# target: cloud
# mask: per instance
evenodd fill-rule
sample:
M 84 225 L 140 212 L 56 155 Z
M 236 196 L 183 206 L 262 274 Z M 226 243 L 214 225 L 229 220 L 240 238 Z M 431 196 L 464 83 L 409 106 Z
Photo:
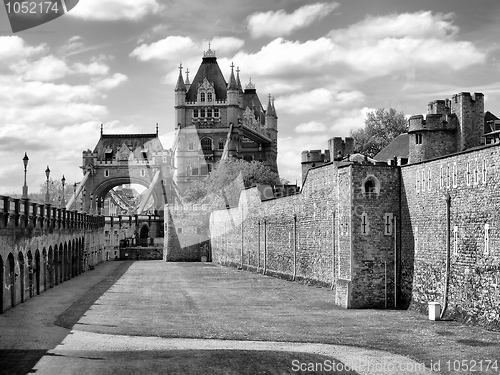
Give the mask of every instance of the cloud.
M 94 85 L 99 89 L 107 90 L 115 88 L 125 82 L 128 81 L 128 77 L 126 75 L 119 73 L 114 73 L 113 76 L 102 79 L 97 80 Z
M 294 130 L 295 132 L 300 134 L 313 133 L 317 133 L 326 132 L 329 128 L 324 124 L 320 122 L 314 121 L 309 121 L 311 122 L 303 123 L 299 124 Z
M 73 66 L 73 71 L 76 73 L 87 74 L 92 76 L 99 75 L 106 75 L 109 71 L 109 67 L 106 65 L 102 63 L 95 61 L 89 64 L 77 63 L 76 62 Z
M 70 72 L 70 68 L 67 66 L 66 62 L 54 56 L 50 55 L 49 56 L 45 56 L 39 60 L 33 63 L 29 64 L 29 68 L 27 67 L 23 67 L 24 72 L 24 79 L 34 81 L 44 81 L 48 82 L 56 80 L 64 77 Z
M 99 124 L 108 116 L 108 110 L 103 101 L 109 90 L 122 84 L 128 79 L 125 75 L 117 72 L 111 73 L 109 67 L 99 58 L 90 58 L 90 62 L 59 57 L 52 53 L 45 44 L 30 46 L 21 37 L 0 37 L 0 56 L 11 66 L 0 70 L 0 151 L 0 157 L 5 165 L 0 168 L 0 193 L 17 192 L 22 174 L 13 173 L 6 165 L 19 165 L 18 154 L 24 155 L 25 150 L 29 153 L 30 161 L 28 178 L 31 192 L 37 191 L 39 182 L 45 178 L 44 173 L 47 164 L 51 164 L 51 169 L 61 177 L 63 172 L 69 180 L 81 180 L 81 172 L 77 167 L 81 161 L 81 148 L 95 143 L 99 135 Z M 77 43 L 80 38 L 72 38 L 73 43 Z
M 114 21 L 125 20 L 134 21 L 142 18 L 149 14 L 154 14 L 160 11 L 163 7 L 155 0 L 108 0 L 104 1 L 98 0 L 86 0 L 84 1 L 80 1 L 76 7 L 69 13 L 70 16 L 86 20 L 103 21 Z
M 342 91 L 338 92 L 334 89 L 322 88 L 318 88 L 310 91 L 297 93 L 280 98 L 280 111 L 286 112 L 292 114 L 300 114 L 318 112 L 324 112 L 330 108 L 349 107 L 359 104 L 364 101 L 364 94 L 358 91 L 354 91 L 346 92 Z
M 239 49 L 243 46 L 245 42 L 243 39 L 232 37 L 214 37 L 211 41 L 211 49 L 216 51 L 217 55 L 229 53 Z
M 326 16 L 339 6 L 340 4 L 334 2 L 330 3 L 318 3 L 302 6 L 289 15 L 282 9 L 275 12 L 273 11 L 254 13 L 247 18 L 248 28 L 253 38 L 258 38 L 266 36 L 274 37 L 285 36 L 289 35 L 295 31 L 309 26 L 314 22 Z
M 130 54 L 130 56 L 135 57 L 141 61 L 160 60 L 172 62 L 179 62 L 183 60 L 183 57 L 189 57 L 193 54 L 192 50 L 198 50 L 198 47 L 190 37 L 174 36 L 170 36 L 150 44 L 142 44 L 134 49 Z

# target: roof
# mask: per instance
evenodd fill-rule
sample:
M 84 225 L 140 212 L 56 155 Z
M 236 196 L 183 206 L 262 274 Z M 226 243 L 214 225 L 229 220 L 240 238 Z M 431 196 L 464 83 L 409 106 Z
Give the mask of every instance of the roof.
M 197 92 L 198 88 L 202 83 L 205 77 L 212 85 L 213 83 L 217 100 L 227 100 L 227 84 L 218 64 L 215 56 L 209 55 L 211 56 L 203 57 L 202 62 L 195 76 L 192 81 L 186 96 L 186 101 L 193 102 L 197 100 Z
M 244 92 L 242 106 L 244 109 L 249 108 L 253 111 L 255 118 L 257 118 L 261 124 L 265 124 L 265 112 L 263 107 L 256 92 L 255 88 L 248 89 L 248 87 Z
M 409 133 L 405 133 L 398 136 L 387 146 L 383 149 L 376 155 L 374 157 L 375 160 L 382 161 L 386 161 L 395 157 L 400 158 L 408 158 L 409 152 Z
M 486 111 L 484 117 L 484 133 L 487 134 L 495 130 L 496 129 L 492 128 L 488 122 L 491 121 L 499 120 L 499 118 L 495 116 L 495 115 L 488 111 Z

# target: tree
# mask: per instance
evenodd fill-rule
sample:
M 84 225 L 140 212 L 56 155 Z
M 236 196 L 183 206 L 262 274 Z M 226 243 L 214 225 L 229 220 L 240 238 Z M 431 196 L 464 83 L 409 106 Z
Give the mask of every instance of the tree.
M 236 204 L 240 193 L 243 189 L 248 188 L 256 184 L 280 185 L 286 182 L 281 180 L 278 174 L 270 170 L 264 163 L 256 161 L 248 162 L 240 159 L 232 158 L 218 162 L 212 172 L 204 180 L 194 183 L 193 186 L 187 189 L 183 197 L 186 202 L 208 203 L 211 199 L 209 197 L 216 197 L 231 205 Z
M 403 112 L 397 112 L 395 108 L 390 108 L 387 112 L 384 108 L 380 108 L 375 111 L 367 113 L 365 121 L 365 127 L 357 130 L 351 130 L 350 135 L 355 141 L 355 151 L 367 156 L 373 157 L 391 142 L 395 138 L 399 135 L 408 131 L 408 122 Z
M 62 181 L 58 179 L 55 180 L 51 178 L 49 180 L 49 185 L 50 203 L 57 205 L 61 203 L 62 193 Z M 74 188 L 73 189 L 73 184 L 66 183 L 64 190 L 64 195 L 66 204 L 72 196 Z M 47 183 L 45 182 L 39 185 L 40 191 L 39 189 L 38 198 L 39 202 L 44 202 L 47 189 Z

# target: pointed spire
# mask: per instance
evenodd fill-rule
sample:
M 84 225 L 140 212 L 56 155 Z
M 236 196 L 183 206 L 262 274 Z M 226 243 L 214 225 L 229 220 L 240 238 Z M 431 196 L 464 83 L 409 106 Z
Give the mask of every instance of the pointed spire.
M 100 133 L 102 137 L 103 134 L 103 125 L 101 122 L 101 126 Z
M 266 116 L 274 116 L 274 110 L 273 105 L 271 99 L 271 94 L 269 94 L 267 103 Z
M 190 85 L 189 76 L 189 69 L 186 69 L 186 76 L 185 85 Z
M 249 89 L 255 89 L 255 84 L 252 83 L 251 78 L 250 76 L 249 81 L 249 82 L 246 86 L 247 91 Z
M 276 118 L 277 116 L 277 115 L 274 103 L 275 101 L 274 95 L 272 98 L 272 101 L 271 104 L 272 102 L 273 114 Z
M 177 82 L 175 89 L 176 93 L 178 91 L 186 91 L 186 89 L 182 74 L 182 68 L 183 70 L 182 63 L 181 63 L 179 67 L 179 74 Z
M 159 128 L 158 123 L 156 123 L 156 134 L 158 137 L 158 132 Z
M 228 85 L 228 90 L 238 90 L 237 83 L 234 74 L 234 65 L 232 62 L 231 67 L 231 73 Z
M 240 74 L 239 76 L 240 70 L 238 66 L 236 71 L 237 73 L 236 79 L 239 92 L 243 92 L 242 84 L 241 83 L 240 78 Z
M 206 58 L 214 58 L 216 57 L 215 50 L 214 52 L 211 48 L 211 44 L 209 41 L 209 47 L 207 51 L 205 53 L 204 51 L 203 57 Z

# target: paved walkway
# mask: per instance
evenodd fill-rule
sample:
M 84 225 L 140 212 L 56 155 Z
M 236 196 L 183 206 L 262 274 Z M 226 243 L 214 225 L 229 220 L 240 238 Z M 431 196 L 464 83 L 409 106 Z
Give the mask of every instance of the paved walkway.
M 211 264 L 195 263 L 166 263 L 159 261 L 138 262 L 107 262 L 84 274 L 42 294 L 0 316 L 0 374 L 25 374 L 33 367 L 36 374 L 305 374 L 347 373 L 354 374 L 427 374 L 445 373 L 500 373 L 490 366 L 486 372 L 487 361 L 500 361 L 500 334 L 476 328 L 467 327 L 454 322 L 430 322 L 424 316 L 402 311 L 378 310 L 344 310 L 333 305 L 334 294 L 326 288 L 317 288 Z M 480 360 L 482 371 L 466 371 L 463 364 L 478 370 Z

